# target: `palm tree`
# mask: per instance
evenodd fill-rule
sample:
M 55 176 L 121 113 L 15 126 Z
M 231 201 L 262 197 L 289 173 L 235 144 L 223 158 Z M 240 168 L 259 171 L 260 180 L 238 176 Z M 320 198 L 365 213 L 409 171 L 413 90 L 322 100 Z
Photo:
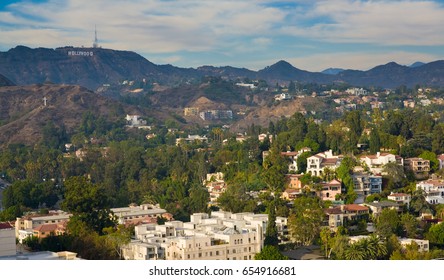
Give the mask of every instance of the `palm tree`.
M 387 255 L 387 250 L 386 246 L 378 236 L 374 234 L 372 234 L 366 239 L 367 241 L 368 246 L 367 253 L 367 259 L 380 259 Z
M 344 254 L 345 260 L 364 260 L 366 256 L 364 249 L 360 243 L 361 242 L 358 242 L 351 244 L 345 249 Z

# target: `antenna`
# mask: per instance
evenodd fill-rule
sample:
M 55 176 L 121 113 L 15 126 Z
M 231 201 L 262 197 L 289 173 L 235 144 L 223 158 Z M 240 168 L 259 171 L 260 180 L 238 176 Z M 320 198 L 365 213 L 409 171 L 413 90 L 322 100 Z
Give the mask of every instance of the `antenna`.
M 97 48 L 99 47 L 98 44 L 97 31 L 96 24 L 95 27 L 95 37 L 93 45 L 93 48 Z

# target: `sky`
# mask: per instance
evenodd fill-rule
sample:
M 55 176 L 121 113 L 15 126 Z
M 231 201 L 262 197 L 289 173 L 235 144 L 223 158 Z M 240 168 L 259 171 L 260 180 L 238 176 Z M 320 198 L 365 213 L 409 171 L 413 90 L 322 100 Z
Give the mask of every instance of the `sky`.
M 99 44 L 102 48 L 135 51 L 155 64 L 170 64 L 181 67 L 196 67 L 204 65 L 244 67 L 253 70 L 258 70 L 282 60 L 286 60 L 297 68 L 310 71 L 321 71 L 329 67 L 364 70 L 393 61 L 403 65 L 409 65 L 417 61 L 428 62 L 444 59 L 444 0 L 320 0 L 297 0 L 289 1 L 267 0 L 0 0 L 0 51 L 6 51 L 18 45 L 53 48 L 67 46 L 92 46 L 96 26 Z

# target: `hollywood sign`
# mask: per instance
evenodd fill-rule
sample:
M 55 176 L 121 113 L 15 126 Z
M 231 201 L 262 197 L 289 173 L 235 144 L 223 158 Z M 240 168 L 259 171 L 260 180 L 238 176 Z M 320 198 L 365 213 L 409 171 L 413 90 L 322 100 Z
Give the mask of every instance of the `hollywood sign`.
M 91 57 L 95 54 L 91 51 L 68 51 L 68 56 L 84 56 Z

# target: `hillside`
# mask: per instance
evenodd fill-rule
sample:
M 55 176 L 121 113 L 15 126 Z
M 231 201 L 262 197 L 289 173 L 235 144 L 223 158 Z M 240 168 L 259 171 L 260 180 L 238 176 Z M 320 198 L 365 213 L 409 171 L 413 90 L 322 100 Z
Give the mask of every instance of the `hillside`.
M 141 111 L 138 108 L 124 105 L 114 100 L 103 97 L 98 95 L 93 92 L 79 86 L 53 85 L 43 85 L 20 86 L 4 87 L 0 88 L 0 132 L 0 147 L 12 143 L 22 143 L 26 145 L 30 145 L 40 142 L 42 135 L 42 129 L 46 124 L 51 123 L 58 127 L 64 126 L 69 134 L 81 125 L 83 113 L 91 112 L 96 116 L 103 116 L 110 121 L 114 121 L 124 118 L 126 113 L 131 114 L 153 115 L 157 112 L 150 113 Z M 44 98 L 46 98 L 46 106 L 44 106 Z
M 444 61 L 437 61 L 425 64 L 418 63 L 413 67 L 403 66 L 393 62 L 377 66 L 367 71 L 334 69 L 325 73 L 312 72 L 299 69 L 284 60 L 278 62 L 259 71 L 253 71 L 245 68 L 204 66 L 196 68 L 182 68 L 171 65 L 156 65 L 140 55 L 130 51 L 122 51 L 98 48 L 83 48 L 65 47 L 53 49 L 45 48 L 32 49 L 24 46 L 18 46 L 6 52 L 0 52 L 0 73 L 7 74 L 9 80 L 18 85 L 27 85 L 36 83 L 51 82 L 61 84 L 77 84 L 93 90 L 108 84 L 114 85 L 121 84 L 124 80 L 141 81 L 150 84 L 157 83 L 171 87 L 183 84 L 192 84 L 210 76 L 220 77 L 224 79 L 237 80 L 249 79 L 253 80 L 262 79 L 273 85 L 277 83 L 286 83 L 293 81 L 304 83 L 316 83 L 320 84 L 345 83 L 355 86 L 377 86 L 387 88 L 392 88 L 404 85 L 411 87 L 417 84 L 431 86 L 444 86 Z
M 13 86 L 14 84 L 8 79 L 4 76 L 0 74 L 0 87 L 7 86 Z
M 233 131 L 244 130 L 249 126 L 253 125 L 251 124 L 258 125 L 264 127 L 268 127 L 270 121 L 276 122 L 282 118 L 280 117 L 288 117 L 292 116 L 295 112 L 303 112 L 308 110 L 312 110 L 317 112 L 321 112 L 327 108 L 326 104 L 318 98 L 308 97 L 303 98 L 298 98 L 290 101 L 280 102 L 269 107 L 265 106 L 258 107 L 255 109 L 250 111 L 245 117 L 234 124 L 232 126 Z
M 151 81 L 166 82 L 174 83 L 193 76 L 193 71 L 169 66 L 159 66 L 152 63 L 136 53 L 128 51 L 119 51 L 107 49 L 95 48 L 80 48 L 66 47 L 54 49 L 42 48 L 33 49 L 22 46 L 18 46 L 6 52 L 0 52 L 0 73 L 8 73 L 10 79 L 18 85 L 26 85 L 45 82 L 49 81 L 54 83 L 63 84 L 75 84 L 83 86 L 93 90 L 104 84 L 115 84 L 128 79 L 139 80 L 146 79 Z

